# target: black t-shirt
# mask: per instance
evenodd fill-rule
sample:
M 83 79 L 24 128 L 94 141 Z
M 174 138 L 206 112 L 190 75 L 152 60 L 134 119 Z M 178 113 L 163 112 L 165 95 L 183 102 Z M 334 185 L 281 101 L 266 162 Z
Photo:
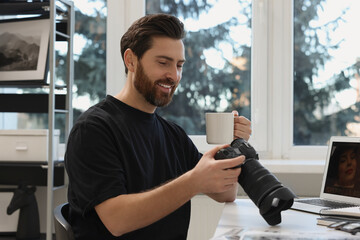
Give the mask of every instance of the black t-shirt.
M 193 168 L 200 159 L 201 155 L 183 130 L 175 124 L 165 120 L 156 114 L 149 114 L 131 107 L 111 96 L 107 96 L 103 101 L 92 107 L 80 117 L 70 133 L 65 158 L 65 164 L 69 179 L 68 200 L 70 204 L 69 219 L 77 239 L 107 239 L 186 239 L 190 216 L 190 201 L 166 217 L 148 226 L 117 238 L 111 235 L 102 223 L 94 210 L 94 206 L 110 198 L 123 194 L 137 193 L 154 188 L 169 180 L 173 179 Z

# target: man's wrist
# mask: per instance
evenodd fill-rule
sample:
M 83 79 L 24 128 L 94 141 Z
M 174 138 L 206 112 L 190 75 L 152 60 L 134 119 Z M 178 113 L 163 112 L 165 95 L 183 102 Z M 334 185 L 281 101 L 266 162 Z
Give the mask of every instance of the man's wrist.
M 193 169 L 183 174 L 181 177 L 184 178 L 184 182 L 186 186 L 187 191 L 188 191 L 191 198 L 200 193 L 201 193 L 198 188 L 198 185 L 195 176 L 194 171 Z

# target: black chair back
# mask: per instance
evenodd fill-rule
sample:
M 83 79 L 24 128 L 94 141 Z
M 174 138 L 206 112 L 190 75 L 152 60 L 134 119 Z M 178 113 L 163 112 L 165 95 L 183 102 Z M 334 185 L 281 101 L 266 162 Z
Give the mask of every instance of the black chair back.
M 64 203 L 54 208 L 55 228 L 56 240 L 75 240 L 73 232 L 71 226 L 68 222 L 69 204 L 70 203 Z

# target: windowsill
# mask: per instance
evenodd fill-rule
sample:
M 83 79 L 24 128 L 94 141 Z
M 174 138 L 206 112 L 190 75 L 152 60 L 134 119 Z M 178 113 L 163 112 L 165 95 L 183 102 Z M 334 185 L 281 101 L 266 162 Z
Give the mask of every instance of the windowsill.
M 273 173 L 285 173 L 306 174 L 323 174 L 325 164 L 325 160 L 295 160 L 273 159 L 266 159 L 264 160 L 260 160 L 263 166 Z
M 326 155 L 326 149 L 319 150 L 316 146 L 316 150 L 312 151 L 311 154 L 307 154 L 307 150 L 304 150 L 301 146 L 297 151 L 301 154 L 300 160 L 296 155 L 294 159 L 280 159 L 266 158 L 264 153 L 264 157 L 260 157 L 260 161 L 264 167 L 273 173 L 290 174 L 323 174 L 325 164 L 325 160 L 320 159 L 325 159 Z M 192 135 L 190 137 L 200 152 L 204 153 L 212 148 L 216 145 L 211 145 L 206 143 L 206 137 L 202 135 Z M 261 151 L 258 155 L 262 156 Z

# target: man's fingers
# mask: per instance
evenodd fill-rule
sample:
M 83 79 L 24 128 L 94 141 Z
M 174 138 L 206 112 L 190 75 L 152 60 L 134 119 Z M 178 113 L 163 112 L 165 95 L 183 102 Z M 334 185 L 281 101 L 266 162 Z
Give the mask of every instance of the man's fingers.
M 250 137 L 250 133 L 248 132 L 244 132 L 241 130 L 235 130 L 234 134 L 234 138 L 240 138 L 244 139 L 248 141 Z
M 246 118 L 242 116 L 238 116 L 240 117 L 235 117 L 234 124 L 234 138 L 242 138 L 246 140 L 248 140 L 249 139 L 252 132 L 251 127 L 251 122 Z
M 245 156 L 241 155 L 241 156 L 235 158 L 227 159 L 223 159 L 219 161 L 219 166 L 223 169 L 230 169 L 238 166 L 242 164 L 245 160 Z
M 241 168 L 229 168 L 231 169 L 226 169 L 224 170 L 226 175 L 225 174 L 225 178 L 231 179 L 233 178 L 237 179 L 239 175 L 241 172 Z
M 238 125 L 250 127 L 251 125 L 251 121 L 246 118 L 247 117 L 241 116 L 239 116 L 235 118 L 235 124 L 240 124 Z
M 209 155 L 214 156 L 215 156 L 216 153 L 221 149 L 226 148 L 230 146 L 229 144 L 225 144 L 227 145 L 223 145 L 217 146 L 207 152 Z

